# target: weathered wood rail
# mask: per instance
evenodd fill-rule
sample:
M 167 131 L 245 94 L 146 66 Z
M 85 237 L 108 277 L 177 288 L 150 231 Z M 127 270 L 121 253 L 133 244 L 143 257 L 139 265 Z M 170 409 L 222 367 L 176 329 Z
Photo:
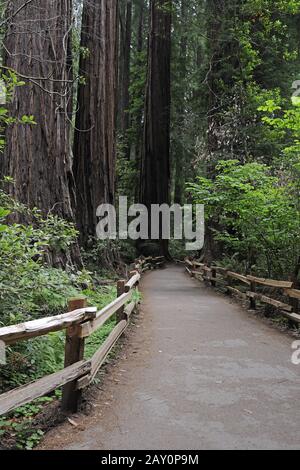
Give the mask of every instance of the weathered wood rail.
M 117 298 L 108 305 L 99 311 L 96 307 L 88 307 L 86 299 L 82 298 L 69 300 L 69 313 L 27 322 L 21 324 L 0 328 L 0 340 L 7 346 L 58 331 L 66 330 L 65 355 L 65 369 L 0 395 L 0 415 L 6 414 L 13 410 L 49 393 L 63 386 L 62 407 L 65 412 L 73 412 L 77 410 L 82 390 L 90 385 L 110 352 L 124 332 L 128 326 L 131 315 L 137 307 L 137 303 L 133 297 L 133 292 L 138 286 L 142 273 L 150 269 L 161 268 L 166 261 L 162 256 L 155 258 L 141 258 L 135 262 L 134 271 L 130 272 L 129 279 L 118 281 L 117 286 Z M 85 361 L 84 354 L 85 339 L 95 332 L 115 315 L 116 317 L 116 325 L 108 337 L 91 359 Z
M 294 288 L 293 282 L 289 281 L 285 281 L 259 278 L 254 276 L 237 273 L 215 265 L 209 266 L 194 260 L 186 258 L 185 263 L 186 270 L 190 276 L 198 279 L 204 282 L 209 282 L 211 286 L 216 287 L 218 283 L 225 283 L 225 287 L 228 293 L 235 295 L 244 300 L 249 300 L 251 309 L 255 310 L 257 307 L 257 302 L 264 304 L 270 305 L 279 311 L 283 315 L 288 318 L 291 322 L 300 324 L 300 310 L 299 306 L 300 294 L 300 290 Z M 280 293 L 280 300 L 272 298 L 274 291 Z M 265 292 L 261 292 L 262 289 L 272 291 L 267 296 Z M 241 289 L 241 285 L 246 286 Z

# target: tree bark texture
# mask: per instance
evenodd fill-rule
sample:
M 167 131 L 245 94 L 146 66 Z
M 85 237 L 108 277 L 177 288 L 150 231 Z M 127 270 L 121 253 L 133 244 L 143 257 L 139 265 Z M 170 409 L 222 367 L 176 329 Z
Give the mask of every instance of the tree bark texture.
M 23 8 L 24 0 L 15 0 L 8 2 L 7 10 L 8 26 L 4 42 L 4 65 L 31 79 L 24 79 L 27 85 L 16 88 L 10 107 L 11 116 L 20 120 L 25 115 L 33 115 L 37 125 L 26 125 L 15 123 L 8 127 L 6 133 L 6 150 L 0 161 L 2 175 L 13 177 L 15 184 L 10 186 L 10 194 L 21 202 L 33 207 L 38 207 L 45 215 L 50 211 L 69 220 L 73 219 L 70 191 L 74 187 L 71 165 L 70 128 L 68 114 L 72 100 L 72 61 L 70 55 L 70 49 L 72 18 L 72 0 L 50 0 L 44 1 L 34 0 Z M 15 14 L 20 9 L 19 13 Z
M 115 190 L 115 159 L 116 101 L 117 87 L 118 27 L 118 0 L 85 0 L 83 8 L 82 35 L 81 46 L 87 49 L 88 53 L 80 58 L 80 74 L 85 77 L 85 82 L 79 86 L 78 97 L 78 106 L 74 144 L 74 170 L 77 192 L 77 198 L 76 219 L 83 243 L 87 242 L 89 236 L 95 236 L 97 221 L 96 212 L 98 206 L 104 203 L 113 203 Z
M 181 137 L 181 146 L 179 150 L 175 164 L 175 179 L 174 198 L 174 202 L 181 205 L 184 200 L 184 196 L 186 177 L 186 150 L 184 146 L 184 126 L 182 126 L 182 130 L 180 131 Z M 188 0 L 181 0 L 181 12 L 182 34 L 180 41 L 180 54 L 179 58 L 180 62 L 180 70 L 179 77 L 181 82 L 184 83 L 187 75 L 187 52 L 188 48 L 187 33 L 188 4 Z M 181 97 L 181 101 L 178 105 L 177 110 L 181 122 L 184 123 L 185 117 L 185 94 L 183 93 Z
M 150 208 L 151 204 L 161 204 L 170 202 L 170 116 L 171 94 L 170 74 L 171 52 L 171 2 L 167 0 L 151 0 L 150 9 L 150 30 L 148 58 L 148 71 L 146 97 L 145 114 L 144 140 L 141 170 L 140 202 Z M 168 243 L 161 240 L 161 250 L 166 255 Z
M 120 57 L 119 64 L 120 62 L 119 79 L 119 128 L 126 142 L 127 138 L 127 134 L 130 124 L 129 106 L 130 102 L 130 96 L 129 92 L 130 82 L 130 61 L 131 53 L 132 31 L 132 0 L 123 0 L 124 5 L 120 12 Z M 130 154 L 130 149 L 127 143 L 126 150 L 127 158 Z

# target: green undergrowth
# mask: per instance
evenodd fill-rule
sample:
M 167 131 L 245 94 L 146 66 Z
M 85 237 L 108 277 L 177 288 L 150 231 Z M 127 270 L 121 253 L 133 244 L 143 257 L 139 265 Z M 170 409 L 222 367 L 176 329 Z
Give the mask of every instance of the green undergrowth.
M 88 338 L 87 338 L 85 346 L 85 358 L 91 358 L 99 348 L 99 347 L 105 340 L 113 329 L 115 325 L 115 317 L 111 317 L 113 318 L 105 324 Z M 101 309 L 110 303 L 115 299 L 117 295 L 116 289 L 113 285 L 108 287 L 104 287 L 100 289 L 92 291 L 90 290 L 86 290 L 83 292 L 89 300 L 89 305 L 96 306 Z
M 77 239 L 77 232 L 72 224 L 51 214 L 45 217 L 38 211 L 29 209 L 25 206 L 14 201 L 4 190 L 4 186 L 12 184 L 11 180 L 7 179 L 0 184 L 0 328 L 68 312 L 68 300 L 73 297 L 86 296 L 89 305 L 101 309 L 117 297 L 114 282 L 117 270 L 102 263 L 104 247 L 101 251 L 92 249 L 88 261 L 84 257 L 84 268 L 80 262 L 74 263 L 71 255 Z M 0 394 L 4 393 L 62 369 L 64 365 L 65 331 L 18 343 L 6 348 L 6 365 L 0 365 Z M 36 422 L 40 413 L 60 397 L 61 391 L 56 392 L 33 402 L 16 410 L 5 417 L 0 417 L 0 448 L 34 448 L 43 435 L 43 429 Z M 115 325 L 114 318 L 86 340 L 85 358 L 90 358 L 105 340 Z M 114 247 L 114 260 L 122 259 L 120 252 L 118 255 L 118 247 Z M 108 247 L 106 251 L 107 259 L 112 248 Z
M 48 396 L 40 398 L 15 410 L 7 416 L 0 417 L 0 447 L 12 449 L 20 449 L 30 450 L 37 446 L 43 437 L 47 427 L 41 425 L 38 418 L 45 408 L 61 399 L 61 389 L 59 389 Z M 19 385 L 57 371 L 63 368 L 65 337 L 64 332 L 57 332 L 28 342 L 30 345 L 27 350 L 31 357 L 29 362 L 31 366 L 25 371 L 13 374 L 10 378 L 10 385 Z M 102 286 L 101 288 L 93 289 L 86 289 L 77 294 L 87 297 L 89 305 L 96 306 L 100 309 L 107 305 L 116 298 L 116 288 L 113 286 Z M 115 326 L 116 322 L 115 315 L 112 319 L 87 339 L 85 345 L 85 359 L 91 358 L 107 338 Z M 141 298 L 141 294 L 136 289 L 133 293 L 133 299 L 138 302 Z
M 65 332 L 55 332 L 48 335 L 24 342 L 19 343 L 12 347 L 7 347 L 7 364 L 0 369 L 0 392 L 4 392 L 42 377 L 55 372 L 63 368 L 65 340 Z M 116 297 L 116 290 L 114 286 L 102 286 L 94 289 L 82 290 L 83 291 L 69 289 L 74 297 L 82 295 L 87 297 L 89 305 L 96 306 L 100 309 L 111 302 Z M 86 343 L 86 353 L 88 358 L 94 353 L 109 333 L 113 327 L 113 321 L 110 322 L 89 338 Z M 49 314 L 60 313 L 65 313 L 67 310 L 67 296 L 63 297 L 56 292 L 57 305 L 54 305 L 54 301 L 52 298 L 52 311 L 47 310 Z
M 99 347 L 107 338 L 115 326 L 116 324 L 116 319 L 115 314 L 109 321 L 98 330 L 94 333 L 86 340 L 85 349 L 85 358 L 91 358 L 99 348 Z M 93 296 L 93 305 L 97 305 L 99 309 L 102 308 L 110 303 L 117 295 L 115 287 L 109 287 L 107 291 L 106 295 L 100 295 L 100 298 L 96 298 L 98 297 L 97 291 Z M 133 290 L 132 298 L 135 302 L 139 302 L 141 299 L 141 293 L 137 290 Z M 86 292 L 86 296 L 90 293 Z
M 64 367 L 65 332 L 57 332 L 22 343 L 7 349 L 7 366 L 1 366 L 0 373 L 2 392 L 6 391 L 56 372 Z M 46 406 L 56 401 L 61 397 L 61 389 L 48 396 L 40 398 L 31 403 L 17 409 L 5 417 L 0 417 L 0 442 L 5 444 L 7 448 L 25 449 L 29 450 L 35 447 L 43 437 L 44 431 L 35 422 L 38 416 Z M 89 305 L 96 306 L 100 309 L 112 301 L 116 296 L 116 290 L 114 286 L 102 286 L 94 289 L 75 290 L 71 293 L 78 296 L 82 295 L 87 297 Z M 85 357 L 90 358 L 102 344 L 115 326 L 114 318 L 87 339 L 85 350 Z M 57 301 L 65 306 L 58 313 L 66 312 L 66 304 L 60 296 L 56 296 Z
M 51 396 L 41 397 L 31 403 L 18 408 L 7 417 L 4 416 L 0 417 L 0 450 L 6 449 L 31 450 L 38 445 L 44 435 L 44 431 L 40 425 L 36 421 L 36 417 L 42 412 L 46 405 L 53 403 L 58 399 L 61 398 L 61 390 L 56 390 Z
M 45 336 L 21 343 L 7 349 L 7 364 L 0 367 L 0 381 L 2 393 L 61 370 L 64 366 L 65 332 L 56 332 Z M 0 449 L 23 449 L 30 450 L 37 446 L 48 427 L 40 424 L 39 417 L 49 405 L 54 404 L 61 398 L 61 388 L 48 396 L 40 398 L 31 403 L 16 409 L 8 415 L 0 418 Z M 52 285 L 52 296 L 49 285 L 32 297 L 42 305 L 42 299 L 49 298 L 48 306 L 43 309 L 43 317 L 66 312 L 69 297 L 83 297 L 87 298 L 89 306 L 95 306 L 100 310 L 114 300 L 117 294 L 115 285 L 95 286 L 95 278 L 85 279 L 85 283 L 89 287 L 81 290 L 78 283 L 78 275 L 66 278 L 64 273 L 58 269 L 55 276 L 55 270 L 50 269 L 49 278 L 61 278 L 65 281 L 60 284 L 60 288 L 56 288 Z M 85 345 L 85 359 L 91 358 L 107 338 L 115 326 L 116 319 L 115 316 L 87 339 Z M 36 315 L 31 312 L 23 316 L 16 315 L 9 317 L 13 324 L 20 318 L 32 319 L 42 317 L 40 312 Z M 136 302 L 141 299 L 139 291 L 134 291 L 133 298 Z

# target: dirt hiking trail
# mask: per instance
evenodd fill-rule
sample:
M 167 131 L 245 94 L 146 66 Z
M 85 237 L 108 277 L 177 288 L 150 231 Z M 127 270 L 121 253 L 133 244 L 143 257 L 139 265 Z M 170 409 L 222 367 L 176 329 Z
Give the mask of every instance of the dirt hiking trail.
M 92 411 L 89 415 L 79 414 L 72 418 L 77 426 L 67 422 L 48 433 L 39 449 L 106 450 L 145 450 L 258 449 L 300 449 L 300 411 L 299 402 L 300 380 L 300 366 L 293 365 L 291 361 L 293 339 L 269 326 L 226 298 L 187 276 L 182 267 L 171 266 L 166 269 L 147 273 L 142 281 L 143 301 L 141 313 L 134 318 L 134 323 L 126 333 L 125 341 L 118 360 L 110 369 L 92 395 Z

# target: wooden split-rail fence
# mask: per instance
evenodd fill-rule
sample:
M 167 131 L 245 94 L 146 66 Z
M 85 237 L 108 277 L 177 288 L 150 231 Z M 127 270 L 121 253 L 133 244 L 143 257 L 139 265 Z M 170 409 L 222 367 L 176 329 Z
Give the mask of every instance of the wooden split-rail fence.
M 255 311 L 258 302 L 264 304 L 270 305 L 287 318 L 293 323 L 300 324 L 300 311 L 299 306 L 300 294 L 300 290 L 296 289 L 293 282 L 260 278 L 250 275 L 243 275 L 218 266 L 210 266 L 194 260 L 186 258 L 185 263 L 186 270 L 190 276 L 205 282 L 209 282 L 211 286 L 216 287 L 219 282 L 225 287 L 228 293 L 237 296 L 243 300 L 249 300 L 251 309 Z M 277 300 L 271 296 L 276 294 Z
M 133 292 L 138 286 L 142 273 L 150 269 L 162 267 L 165 261 L 163 257 L 138 259 L 128 281 L 121 280 L 117 282 L 117 298 L 99 312 L 97 308 L 87 306 L 87 300 L 83 298 L 71 299 L 69 303 L 69 312 L 64 314 L 45 318 L 11 326 L 0 328 L 0 339 L 7 347 L 19 342 L 46 335 L 50 333 L 66 330 L 65 353 L 65 366 L 63 370 L 37 380 L 29 384 L 17 388 L 0 395 L 0 415 L 4 415 L 17 408 L 29 403 L 62 387 L 62 409 L 67 412 L 76 412 L 81 396 L 82 390 L 90 385 L 112 349 L 127 328 L 131 315 L 137 307 L 137 302 L 133 297 Z M 85 339 L 102 327 L 110 319 L 116 315 L 116 325 L 108 337 L 91 359 L 84 359 Z

